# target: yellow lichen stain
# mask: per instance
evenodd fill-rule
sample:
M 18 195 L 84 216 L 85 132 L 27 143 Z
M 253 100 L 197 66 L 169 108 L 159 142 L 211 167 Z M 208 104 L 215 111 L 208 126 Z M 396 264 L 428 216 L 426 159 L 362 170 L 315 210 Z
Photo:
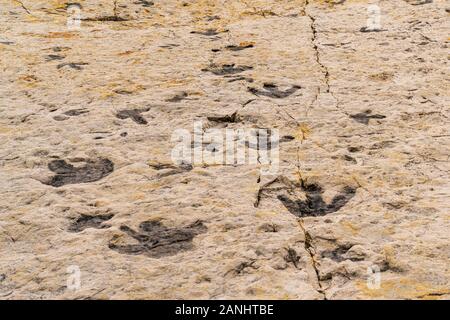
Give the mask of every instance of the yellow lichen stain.
M 311 130 L 307 123 L 301 123 L 298 128 L 296 133 L 294 136 L 296 139 L 302 142 L 307 139 L 310 135 L 311 134 Z
M 368 287 L 366 281 L 361 280 L 357 280 L 355 284 L 362 294 L 369 298 L 378 299 L 382 298 L 387 299 L 438 299 L 440 294 L 450 294 L 449 288 L 437 288 L 436 286 L 414 280 L 407 278 L 383 280 L 383 276 L 381 275 L 380 288 L 376 289 L 372 289 Z
M 34 75 L 23 75 L 18 78 L 18 82 L 24 86 L 32 88 L 37 86 L 37 84 L 41 81 Z
M 376 81 L 385 81 L 390 80 L 394 77 L 394 73 L 390 72 L 382 72 L 380 73 L 369 75 L 369 79 Z
M 26 21 L 30 23 L 41 22 L 45 21 L 44 20 L 32 15 L 27 15 L 25 18 Z
M 193 172 L 195 172 L 195 174 L 197 174 L 201 176 L 207 176 L 205 177 L 211 176 L 211 173 L 206 170 L 203 170 L 198 167 L 194 167 Z
M 390 212 L 385 212 L 383 216 L 383 219 L 388 220 L 390 220 L 394 218 L 395 216 Z
M 96 202 L 95 200 L 94 206 L 97 207 L 104 207 L 109 206 L 107 205 L 111 202 L 104 200 L 97 200 Z
M 356 226 L 349 221 L 343 221 L 339 223 L 345 228 L 349 230 L 352 234 L 353 235 L 358 235 L 359 233 L 360 228 Z
M 143 193 L 136 193 L 131 195 L 131 199 L 134 201 L 141 200 L 145 199 L 146 195 Z
M 4 127 L 0 126 L 0 134 L 5 134 L 11 132 L 13 129 L 9 127 Z
M 255 42 L 251 41 L 243 41 L 239 43 L 239 46 L 244 47 L 251 46 L 255 45 Z
M 395 228 L 393 226 L 389 226 L 391 227 L 388 227 L 382 230 L 382 235 L 385 236 L 389 236 L 395 234 Z
M 66 9 L 67 5 L 67 1 L 65 0 L 52 0 L 48 1 L 50 6 L 55 9 Z M 84 0 L 80 0 L 78 1 L 77 2 L 81 5 L 83 5 Z
M 214 206 L 218 208 L 229 208 L 230 206 L 230 204 L 226 202 L 216 201 L 215 203 L 214 201 Z
M 135 58 L 131 60 L 131 64 L 134 65 L 142 65 L 142 63 L 143 59 L 137 58 Z
M 140 185 L 139 188 L 140 191 L 150 191 L 155 190 L 161 187 L 163 185 L 160 182 L 156 181 L 152 182 L 151 182 Z
M 257 212 L 256 212 L 255 216 L 259 218 L 263 218 L 272 217 L 278 215 L 278 213 L 274 211 L 259 211 Z
M 122 82 L 112 82 L 106 85 L 100 86 L 96 85 L 95 91 L 98 95 L 99 99 L 105 100 L 112 97 L 116 95 L 127 94 L 135 94 L 140 92 L 146 89 L 145 85 L 137 84 L 133 83 L 129 81 L 124 81 Z
M 187 84 L 188 84 L 194 80 L 194 78 L 190 77 L 185 77 L 187 78 L 179 79 L 170 79 L 166 81 L 162 82 L 158 84 L 158 87 L 167 88 L 177 87 L 181 87 Z
M 105 90 L 101 90 L 99 93 L 99 99 L 104 100 L 106 100 L 114 96 L 115 94 L 114 92 Z
M 417 227 L 420 228 L 428 226 L 430 223 L 430 222 L 424 219 L 418 219 L 414 221 L 412 221 L 406 224 L 406 227 L 411 228 Z
M 128 51 L 121 52 L 116 55 L 120 56 L 126 56 L 136 52 L 137 51 L 126 50 Z
M 145 90 L 145 86 L 138 84 L 130 84 L 126 86 L 120 86 L 112 91 L 115 92 L 113 93 L 120 94 L 120 92 L 123 92 L 128 94 L 137 93 L 141 91 Z
M 261 299 L 259 300 L 268 299 L 275 299 L 277 298 L 272 295 L 269 295 L 264 289 L 258 286 L 258 287 L 247 288 L 246 293 L 252 296 L 252 298 Z
M 391 163 L 401 163 L 402 165 L 409 159 L 406 154 L 402 152 L 392 151 L 387 151 L 383 153 L 389 159 Z
M 40 35 L 46 38 L 60 38 L 67 39 L 79 37 L 79 34 L 75 32 L 50 32 L 46 35 Z
M 127 30 L 136 29 L 136 26 L 132 24 L 128 23 L 115 23 L 111 25 L 110 24 L 109 28 L 114 31 L 122 31 Z

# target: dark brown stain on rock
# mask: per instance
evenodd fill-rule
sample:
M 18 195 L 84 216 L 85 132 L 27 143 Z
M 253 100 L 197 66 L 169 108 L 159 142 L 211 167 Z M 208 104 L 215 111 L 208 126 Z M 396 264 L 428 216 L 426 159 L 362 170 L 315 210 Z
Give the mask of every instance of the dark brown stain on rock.
M 95 215 L 90 215 L 82 214 L 69 226 L 68 230 L 71 232 L 80 232 L 88 228 L 103 229 L 108 228 L 111 226 L 104 224 L 104 222 L 109 220 L 115 215 L 111 214 Z
M 199 219 L 191 224 L 178 228 L 168 228 L 158 221 L 148 221 L 142 222 L 139 226 L 139 232 L 127 226 L 123 225 L 119 229 L 132 238 L 139 242 L 136 244 L 119 245 L 114 243 L 115 237 L 110 241 L 109 248 L 123 254 L 129 254 L 136 255 L 143 254 L 153 258 L 157 258 L 174 255 L 182 251 L 189 250 L 193 247 L 192 242 L 193 238 L 198 235 L 207 231 L 207 227 Z
M 126 119 L 130 118 L 131 119 L 138 124 L 144 125 L 148 123 L 146 119 L 140 114 L 146 112 L 147 112 L 151 109 L 149 108 L 145 108 L 141 109 L 128 109 L 117 112 L 116 117 L 123 120 Z
M 298 217 L 317 216 L 321 216 L 338 211 L 352 199 L 356 193 L 356 189 L 348 186 L 344 187 L 332 200 L 329 204 L 325 203 L 322 196 L 323 190 L 318 184 L 311 184 L 307 185 L 302 182 L 301 189 L 306 193 L 306 200 L 291 199 L 284 195 L 278 195 L 277 197 L 290 212 Z
M 386 118 L 386 116 L 378 114 L 370 114 L 373 112 L 370 110 L 366 110 L 366 111 L 352 115 L 350 115 L 351 118 L 360 123 L 367 125 L 369 124 L 369 120 L 372 119 L 382 119 Z
M 49 170 L 57 174 L 47 181 L 42 182 L 42 183 L 56 187 L 60 187 L 69 184 L 73 184 L 93 182 L 97 181 L 109 175 L 114 169 L 114 163 L 108 159 L 102 158 L 94 160 L 90 159 L 85 160 L 83 159 L 86 164 L 80 167 L 75 167 L 64 160 L 53 160 L 48 165 Z
M 293 94 L 300 89 L 301 89 L 301 86 L 296 85 L 290 86 L 292 87 L 284 91 L 279 90 L 277 85 L 270 83 L 264 83 L 262 89 L 257 89 L 252 87 L 248 87 L 248 91 L 257 96 L 267 96 L 267 97 L 280 99 L 285 98 Z
M 212 64 L 208 67 L 201 70 L 204 72 L 210 72 L 217 76 L 236 74 L 241 73 L 245 71 L 253 69 L 253 67 L 249 66 L 242 65 L 228 64 L 218 65 Z

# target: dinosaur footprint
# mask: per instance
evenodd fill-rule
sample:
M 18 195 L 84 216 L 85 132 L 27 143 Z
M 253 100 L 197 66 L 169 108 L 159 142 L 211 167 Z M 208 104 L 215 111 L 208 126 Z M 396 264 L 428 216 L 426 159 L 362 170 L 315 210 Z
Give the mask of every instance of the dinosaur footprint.
M 147 112 L 151 109 L 149 108 L 145 108 L 141 109 L 128 109 L 117 112 L 116 117 L 120 119 L 126 119 L 130 118 L 131 119 L 135 122 L 139 124 L 144 125 L 148 123 L 146 119 L 140 114 L 146 112 Z
M 193 223 L 184 227 L 176 228 L 167 228 L 158 221 L 148 221 L 142 222 L 139 226 L 139 233 L 127 226 L 123 225 L 119 229 L 134 239 L 138 241 L 138 244 L 128 244 L 122 245 L 116 244 L 117 237 L 113 238 L 109 244 L 109 248 L 123 254 L 144 254 L 150 257 L 157 258 L 174 255 L 181 251 L 192 249 L 192 241 L 195 236 L 206 232 L 207 228 L 199 219 Z
M 300 89 L 301 87 L 297 85 L 294 85 L 290 88 L 284 91 L 279 90 L 277 85 L 270 83 L 265 83 L 263 84 L 263 88 L 262 90 L 251 87 L 248 87 L 248 91 L 257 96 L 266 96 L 272 98 L 285 98 L 291 95 Z
M 224 64 L 220 66 L 218 65 L 212 64 L 207 68 L 202 69 L 203 72 L 210 72 L 214 74 L 219 76 L 226 75 L 231 75 L 241 73 L 248 70 L 252 70 L 254 68 L 250 66 L 241 65 L 229 64 Z
M 306 194 L 306 200 L 293 200 L 284 195 L 278 195 L 277 197 L 290 212 L 298 217 L 315 216 L 321 216 L 338 211 L 355 195 L 356 191 L 354 188 L 346 186 L 339 194 L 335 196 L 329 204 L 325 203 L 322 197 L 323 189 L 317 184 L 306 185 L 302 182 L 301 188 Z
M 100 229 L 109 228 L 110 226 L 106 224 L 104 224 L 104 222 L 110 220 L 114 215 L 114 214 L 92 215 L 81 214 L 77 219 L 73 221 L 68 230 L 71 232 L 80 232 L 88 228 Z
M 73 184 L 93 182 L 100 180 L 110 174 L 114 169 L 114 164 L 109 159 L 99 158 L 101 159 L 91 160 L 92 159 L 85 160 L 86 165 L 79 167 L 75 167 L 64 160 L 53 160 L 48 165 L 49 169 L 57 174 L 47 181 L 43 181 L 42 183 L 56 187 L 60 187 L 67 184 Z
M 367 110 L 362 113 L 358 113 L 353 115 L 350 115 L 351 118 L 360 123 L 367 125 L 369 124 L 369 120 L 372 119 L 382 119 L 386 118 L 386 116 L 378 114 L 371 114 L 372 111 L 371 110 Z

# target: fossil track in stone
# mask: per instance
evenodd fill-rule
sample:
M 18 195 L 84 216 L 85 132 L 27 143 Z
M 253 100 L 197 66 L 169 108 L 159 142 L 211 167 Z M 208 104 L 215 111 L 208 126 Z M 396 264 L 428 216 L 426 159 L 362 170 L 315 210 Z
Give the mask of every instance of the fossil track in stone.
M 254 46 L 254 45 L 250 43 L 243 43 L 245 44 L 233 45 L 229 45 L 225 47 L 227 50 L 234 51 L 240 51 L 246 49 L 255 47 Z
M 279 90 L 278 86 L 272 83 L 264 83 L 262 89 L 258 89 L 253 87 L 248 87 L 248 91 L 257 96 L 265 96 L 267 97 L 280 99 L 288 97 L 296 92 L 300 89 L 301 89 L 301 86 L 296 85 L 290 86 L 292 87 L 283 91 Z
M 84 166 L 78 167 L 68 163 L 64 160 L 53 160 L 48 165 L 49 170 L 57 174 L 43 183 L 55 187 L 60 187 L 69 184 L 73 184 L 93 182 L 97 181 L 107 176 L 114 171 L 114 163 L 108 159 L 101 158 L 94 160 L 90 159 L 84 160 L 85 164 Z
M 449 299 L 448 245 L 450 241 L 448 210 L 449 186 L 448 79 L 448 20 L 450 5 L 443 0 L 392 0 L 388 1 L 310 0 L 128 0 L 85 1 L 1 0 L 0 76 L 0 299 L 199 299 L 292 300 L 337 299 Z M 67 288 L 67 266 L 80 266 L 82 284 L 78 291 Z M 381 278 L 380 289 L 370 290 L 368 268 L 379 267 Z
M 82 214 L 76 219 L 75 219 L 68 229 L 71 232 L 80 232 L 88 228 L 102 229 L 110 227 L 108 226 L 110 225 L 104 224 L 104 222 L 109 220 L 115 215 L 113 214 L 91 215 Z
M 84 68 L 82 67 L 89 64 L 90 63 L 81 62 L 72 63 L 74 62 L 68 62 L 66 63 L 62 63 L 57 65 L 57 69 L 60 69 L 66 67 L 66 66 L 76 70 L 81 70 Z
M 155 177 L 157 179 L 173 175 L 191 171 L 193 168 L 192 164 L 186 163 L 182 163 L 178 165 L 162 163 L 153 163 L 153 162 L 148 164 L 150 168 L 160 171 Z
M 385 119 L 386 117 L 386 116 L 378 114 L 371 114 L 372 112 L 371 110 L 367 110 L 364 112 L 351 115 L 350 116 L 351 118 L 358 122 L 366 125 L 369 124 L 369 120 L 372 119 Z
M 229 32 L 227 30 L 219 31 L 215 29 L 208 29 L 204 31 L 191 31 L 191 34 L 197 34 L 205 36 L 215 36 L 221 33 Z
M 117 112 L 116 117 L 120 119 L 128 119 L 128 118 L 132 119 L 135 123 L 142 125 L 144 125 L 148 123 L 147 121 L 141 114 L 149 111 L 151 109 L 149 108 L 143 108 L 141 109 L 128 109 Z
M 191 224 L 183 227 L 168 228 L 158 221 L 148 221 L 142 222 L 139 226 L 139 232 L 123 224 L 119 229 L 138 242 L 138 244 L 117 244 L 117 238 L 113 238 L 109 244 L 109 248 L 123 254 L 144 254 L 153 258 L 158 258 L 166 256 L 174 255 L 181 251 L 192 249 L 192 241 L 194 237 L 207 231 L 207 227 L 199 219 Z
M 217 65 L 213 64 L 208 67 L 201 70 L 205 72 L 210 72 L 214 74 L 219 76 L 224 75 L 229 75 L 241 73 L 245 71 L 253 69 L 253 67 L 244 65 L 226 64 L 220 65 Z
M 354 188 L 347 186 L 332 199 L 331 203 L 327 204 L 322 197 L 323 190 L 318 184 L 307 184 L 301 183 L 301 189 L 305 192 L 306 200 L 292 199 L 284 195 L 278 195 L 277 197 L 290 212 L 298 217 L 315 216 L 321 216 L 338 211 L 352 199 L 356 192 Z

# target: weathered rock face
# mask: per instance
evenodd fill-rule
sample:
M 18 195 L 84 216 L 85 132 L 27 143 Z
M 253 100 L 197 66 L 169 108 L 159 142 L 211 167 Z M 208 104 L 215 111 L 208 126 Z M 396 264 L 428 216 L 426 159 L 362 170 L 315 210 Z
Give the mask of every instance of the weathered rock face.
M 449 132 L 448 5 L 443 1 L 312 1 L 301 0 L 263 1 L 176 0 L 128 1 L 80 1 L 81 21 L 78 29 L 68 24 L 66 1 L 1 1 L 0 68 L 0 298 L 184 299 L 359 299 L 388 298 L 401 299 L 450 298 Z M 281 132 L 268 148 L 279 147 L 279 170 L 271 175 L 261 175 L 258 165 L 208 165 L 172 162 L 171 155 L 175 142 L 170 139 L 176 129 L 194 130 L 194 121 L 202 121 L 208 128 L 229 129 L 264 128 Z M 378 13 L 368 5 L 379 4 L 381 22 L 376 29 L 366 21 Z M 68 13 L 75 16 L 79 9 L 72 7 Z

